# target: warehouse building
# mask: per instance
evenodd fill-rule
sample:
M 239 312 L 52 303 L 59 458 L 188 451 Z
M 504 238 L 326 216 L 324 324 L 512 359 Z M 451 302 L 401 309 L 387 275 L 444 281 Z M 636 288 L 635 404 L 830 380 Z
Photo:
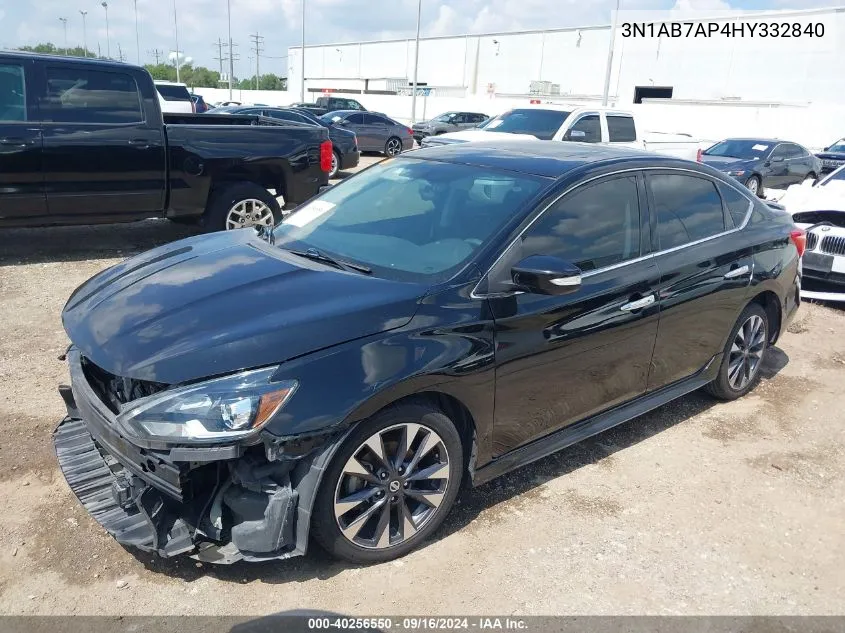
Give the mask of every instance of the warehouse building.
M 845 90 L 845 73 L 838 72 L 838 62 L 845 55 L 845 7 L 810 10 L 714 15 L 620 11 L 615 29 L 608 25 L 530 31 L 424 38 L 420 40 L 418 84 L 425 95 L 449 97 L 515 96 L 532 95 L 589 101 L 602 99 L 612 31 L 614 35 L 609 87 L 610 103 L 620 106 L 656 98 L 702 102 L 734 102 L 752 105 L 841 103 Z M 305 46 L 305 100 L 312 100 L 317 92 L 407 94 L 414 74 L 415 39 L 404 39 Z M 632 29 L 624 23 L 658 23 L 671 20 L 703 26 L 691 30 L 699 36 L 674 37 L 654 31 L 654 36 L 631 37 Z M 798 37 L 759 37 L 761 23 L 779 24 L 802 25 Z M 302 48 L 290 47 L 288 61 L 288 83 L 291 91 L 299 91 Z M 702 27 L 713 29 L 713 23 L 733 36 L 700 35 Z

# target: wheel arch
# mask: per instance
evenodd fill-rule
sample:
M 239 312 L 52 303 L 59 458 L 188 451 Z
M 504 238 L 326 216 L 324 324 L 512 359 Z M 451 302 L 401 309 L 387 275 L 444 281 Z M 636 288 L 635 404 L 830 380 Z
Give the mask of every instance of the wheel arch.
M 780 337 L 782 322 L 782 307 L 779 299 L 776 293 L 771 290 L 763 290 L 751 299 L 750 303 L 756 303 L 762 307 L 765 311 L 770 324 L 769 340 L 769 344 L 775 344 Z

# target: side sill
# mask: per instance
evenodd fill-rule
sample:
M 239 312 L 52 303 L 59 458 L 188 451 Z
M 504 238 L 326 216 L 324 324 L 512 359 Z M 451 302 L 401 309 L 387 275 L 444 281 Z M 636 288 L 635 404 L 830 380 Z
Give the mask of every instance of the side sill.
M 646 394 L 625 404 L 578 422 L 503 455 L 475 471 L 472 482 L 473 486 L 479 486 L 515 469 L 527 465 L 648 412 L 703 387 L 713 380 L 721 363 L 722 354 L 720 353 L 709 361 L 707 365 L 694 375 L 658 390 Z

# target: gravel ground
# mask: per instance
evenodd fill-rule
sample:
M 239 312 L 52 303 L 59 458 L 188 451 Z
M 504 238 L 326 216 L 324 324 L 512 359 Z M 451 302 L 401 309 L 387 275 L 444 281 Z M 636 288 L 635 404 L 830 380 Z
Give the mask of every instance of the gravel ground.
M 807 303 L 768 360 L 762 384 L 744 400 L 725 404 L 694 394 L 459 497 L 459 503 L 431 543 L 402 560 L 366 568 L 331 561 L 315 546 L 305 558 L 276 563 L 214 567 L 183 559 L 162 561 L 122 549 L 85 515 L 56 468 L 49 434 L 65 411 L 55 387 L 68 379 L 65 365 L 56 359 L 68 344 L 58 316 L 70 292 L 88 277 L 134 253 L 192 233 L 165 221 L 124 225 L 0 231 L 0 428 L 5 439 L 0 445 L 0 614 L 263 614 L 298 608 L 322 609 L 353 614 L 629 614 L 842 614 L 845 591 L 845 476 L 845 406 L 845 312 Z

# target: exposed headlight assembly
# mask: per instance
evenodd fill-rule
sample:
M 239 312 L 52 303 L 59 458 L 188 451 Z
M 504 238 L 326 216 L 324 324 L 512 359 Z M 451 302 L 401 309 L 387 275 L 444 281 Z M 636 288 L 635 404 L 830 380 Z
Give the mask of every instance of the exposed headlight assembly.
M 728 175 L 736 177 L 737 176 L 742 176 L 746 174 L 746 170 L 730 170 L 726 172 Z
M 194 444 L 220 443 L 242 439 L 257 433 L 285 404 L 296 390 L 298 383 L 294 380 L 269 382 L 277 367 L 240 372 L 240 373 L 165 391 L 131 402 L 117 417 L 117 421 L 127 433 L 140 439 L 161 440 L 177 443 Z

